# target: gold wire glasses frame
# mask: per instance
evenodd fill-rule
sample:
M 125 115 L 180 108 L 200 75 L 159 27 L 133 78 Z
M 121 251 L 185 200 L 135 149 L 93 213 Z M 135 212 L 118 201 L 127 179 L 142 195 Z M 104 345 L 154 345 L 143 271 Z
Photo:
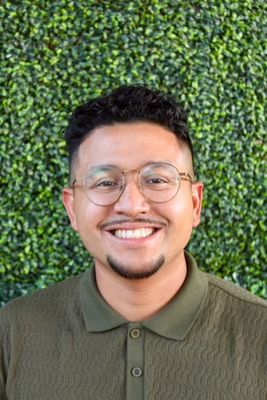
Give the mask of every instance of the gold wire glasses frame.
M 82 187 L 88 200 L 97 205 L 104 206 L 113 204 L 120 198 L 126 187 L 126 180 L 125 175 L 131 173 L 137 174 L 138 179 L 137 186 L 143 196 L 154 202 L 159 203 L 167 202 L 176 196 L 182 180 L 188 181 L 193 184 L 192 176 L 189 173 L 179 172 L 176 167 L 168 163 L 163 162 L 161 163 L 151 163 L 147 164 L 140 169 L 132 170 L 126 170 L 122 171 L 116 167 L 112 166 L 96 166 L 87 176 L 80 180 L 75 178 L 72 183 L 71 188 Z

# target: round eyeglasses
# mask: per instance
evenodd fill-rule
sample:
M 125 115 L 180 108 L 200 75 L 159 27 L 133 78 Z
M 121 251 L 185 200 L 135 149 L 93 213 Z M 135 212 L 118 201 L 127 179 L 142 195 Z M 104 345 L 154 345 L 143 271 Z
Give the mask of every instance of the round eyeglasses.
M 120 197 L 124 191 L 126 186 L 126 175 L 133 172 L 137 177 L 136 184 L 142 194 L 148 199 L 154 202 L 159 203 L 167 202 L 176 196 L 180 186 L 181 180 L 185 180 L 193 183 L 192 178 L 189 173 L 179 172 L 176 167 L 171 164 L 163 162 L 160 163 L 156 162 L 147 164 L 140 169 L 122 171 L 116 167 L 107 165 L 102 165 L 91 168 L 87 175 L 82 179 L 74 179 L 71 188 L 82 187 L 87 198 L 94 204 L 102 206 L 110 205 L 116 202 Z

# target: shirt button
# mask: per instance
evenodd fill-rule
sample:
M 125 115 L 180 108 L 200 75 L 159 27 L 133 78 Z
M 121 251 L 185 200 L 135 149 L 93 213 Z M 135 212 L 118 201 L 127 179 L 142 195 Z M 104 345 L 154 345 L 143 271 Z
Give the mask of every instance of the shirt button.
M 143 372 L 141 368 L 137 367 L 134 367 L 134 369 L 133 367 L 131 371 L 132 375 L 132 376 L 136 377 L 140 377 L 141 376 Z
M 134 339 L 137 339 L 140 335 L 141 333 L 139 329 L 137 328 L 135 328 L 131 330 L 130 333 L 130 337 Z

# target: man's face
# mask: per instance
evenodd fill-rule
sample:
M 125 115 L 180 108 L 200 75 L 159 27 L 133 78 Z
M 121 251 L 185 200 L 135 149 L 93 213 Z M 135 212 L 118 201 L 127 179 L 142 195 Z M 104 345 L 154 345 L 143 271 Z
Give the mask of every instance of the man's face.
M 200 218 L 203 184 L 182 181 L 177 195 L 166 203 L 156 203 L 146 199 L 137 187 L 135 174 L 129 174 L 126 179 L 126 187 L 120 198 L 114 204 L 105 206 L 96 205 L 89 201 L 81 187 L 73 189 L 63 189 L 63 201 L 68 213 L 73 229 L 78 232 L 87 250 L 95 258 L 95 267 L 132 279 L 151 276 L 159 269 L 167 271 L 179 264 L 183 255 L 183 251 L 191 236 L 192 228 L 199 224 Z M 79 149 L 75 163 L 73 174 L 76 179 L 82 179 L 93 166 L 108 165 L 115 166 L 122 170 L 136 170 L 151 162 L 166 162 L 172 164 L 181 172 L 186 172 L 193 175 L 190 152 L 184 144 L 179 143 L 175 135 L 159 125 L 151 123 L 141 122 L 137 123 L 120 123 L 109 126 L 103 126 L 96 129 L 84 140 Z

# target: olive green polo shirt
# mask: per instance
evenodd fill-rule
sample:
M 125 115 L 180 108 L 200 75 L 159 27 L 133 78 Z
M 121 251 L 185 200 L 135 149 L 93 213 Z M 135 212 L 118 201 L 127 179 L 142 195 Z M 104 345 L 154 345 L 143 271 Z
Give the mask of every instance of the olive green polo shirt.
M 116 313 L 103 299 L 96 286 L 94 268 L 85 273 L 10 303 L 0 311 L 0 400 L 81 400 L 85 399 L 102 400 L 108 399 L 125 400 L 168 400 L 185 399 L 266 400 L 266 333 L 267 327 L 266 302 L 231 284 L 199 271 L 193 258 L 186 254 L 188 273 L 185 283 L 174 298 L 154 317 L 146 321 L 129 322 Z
M 196 267 L 195 262 L 188 255 L 188 270 L 186 282 L 176 297 L 157 315 L 153 318 L 149 320 L 141 322 L 130 323 L 121 316 L 108 305 L 103 299 L 97 290 L 93 268 L 90 272 L 90 280 L 86 274 L 81 280 L 80 287 L 82 312 L 85 320 L 86 328 L 89 332 L 102 332 L 109 331 L 125 325 L 125 381 L 126 399 L 139 400 L 146 398 L 145 395 L 146 371 L 145 358 L 146 338 L 150 332 L 159 337 L 171 341 L 169 342 L 182 340 L 193 323 L 207 294 L 208 286 L 208 282 L 204 275 L 200 274 Z M 151 366 L 151 370 L 155 367 Z

